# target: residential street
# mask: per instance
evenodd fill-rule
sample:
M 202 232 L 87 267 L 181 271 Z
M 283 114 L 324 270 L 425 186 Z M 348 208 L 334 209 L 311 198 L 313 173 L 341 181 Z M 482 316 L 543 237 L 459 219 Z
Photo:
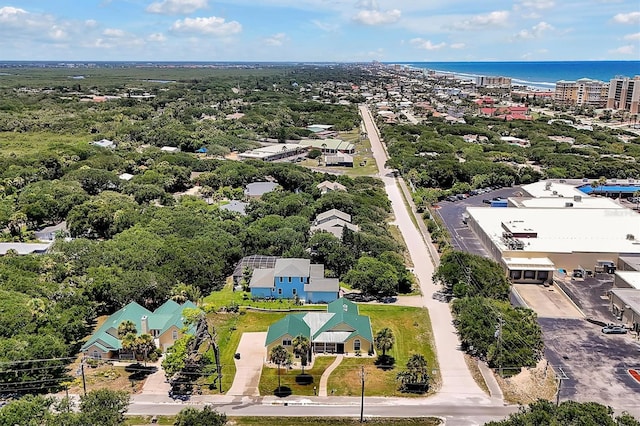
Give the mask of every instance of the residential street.
M 404 238 L 414 265 L 414 271 L 419 281 L 422 294 L 422 305 L 428 308 L 431 318 L 436 348 L 443 384 L 438 394 L 458 403 L 474 405 L 489 400 L 488 396 L 481 390 L 472 377 L 467 367 L 463 354 L 459 349 L 459 340 L 452 322 L 452 316 L 448 304 L 437 301 L 431 297 L 432 293 L 438 289 L 432 282 L 432 275 L 434 271 L 434 263 L 431 258 L 427 245 L 411 220 L 410 214 L 406 207 L 392 170 L 386 168 L 385 164 L 388 158 L 379 136 L 378 130 L 366 105 L 360 105 L 360 110 L 379 170 L 379 177 L 383 180 L 387 194 L 392 203 L 392 207 L 396 222 Z M 503 401 L 493 401 L 501 404 Z

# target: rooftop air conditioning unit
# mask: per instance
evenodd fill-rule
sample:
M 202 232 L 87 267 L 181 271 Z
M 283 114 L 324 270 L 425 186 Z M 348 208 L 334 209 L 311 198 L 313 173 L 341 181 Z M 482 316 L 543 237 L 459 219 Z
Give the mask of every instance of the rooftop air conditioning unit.
M 571 202 L 566 202 L 565 205 L 565 207 L 573 207 L 573 203 Z
M 553 195 L 557 195 L 558 193 L 558 192 L 554 190 L 552 193 Z
M 575 195 L 573 198 L 575 202 L 581 202 L 582 200 L 582 196 L 578 195 Z

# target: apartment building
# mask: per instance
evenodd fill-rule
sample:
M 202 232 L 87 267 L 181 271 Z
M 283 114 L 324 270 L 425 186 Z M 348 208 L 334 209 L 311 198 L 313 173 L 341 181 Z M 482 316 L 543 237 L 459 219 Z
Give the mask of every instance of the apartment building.
M 639 106 L 640 98 L 640 74 L 632 79 L 625 77 L 617 77 L 611 80 L 610 80 L 606 106 L 611 109 L 628 111 L 632 114 L 637 114 L 640 110 Z
M 607 101 L 607 96 L 609 92 L 609 87 L 608 83 L 596 80 L 585 78 L 574 81 L 567 81 L 563 80 L 556 82 L 556 86 L 554 100 L 559 103 L 566 105 L 588 106 L 597 107 L 604 107 Z

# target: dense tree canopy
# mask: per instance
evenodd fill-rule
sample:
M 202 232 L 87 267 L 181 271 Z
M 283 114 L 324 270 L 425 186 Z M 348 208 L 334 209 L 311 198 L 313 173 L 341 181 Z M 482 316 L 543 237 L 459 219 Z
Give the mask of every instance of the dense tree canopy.
M 596 425 L 601 426 L 639 426 L 640 422 L 627 413 L 616 416 L 611 408 L 594 402 L 586 402 L 564 401 L 557 406 L 549 401 L 540 400 L 520 409 L 519 412 L 511 415 L 505 420 L 486 423 L 486 426 L 535 426 L 540 425 L 561 426 L 565 425 L 582 426 Z

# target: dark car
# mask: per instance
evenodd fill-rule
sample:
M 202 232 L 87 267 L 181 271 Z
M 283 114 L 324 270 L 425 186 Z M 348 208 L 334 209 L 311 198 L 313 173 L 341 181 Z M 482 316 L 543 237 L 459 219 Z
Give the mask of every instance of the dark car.
M 621 326 L 612 325 L 608 325 L 602 328 L 602 333 L 607 334 L 625 334 L 627 333 L 627 329 Z
M 491 200 L 487 199 L 483 199 L 482 202 L 486 204 L 491 204 Z

